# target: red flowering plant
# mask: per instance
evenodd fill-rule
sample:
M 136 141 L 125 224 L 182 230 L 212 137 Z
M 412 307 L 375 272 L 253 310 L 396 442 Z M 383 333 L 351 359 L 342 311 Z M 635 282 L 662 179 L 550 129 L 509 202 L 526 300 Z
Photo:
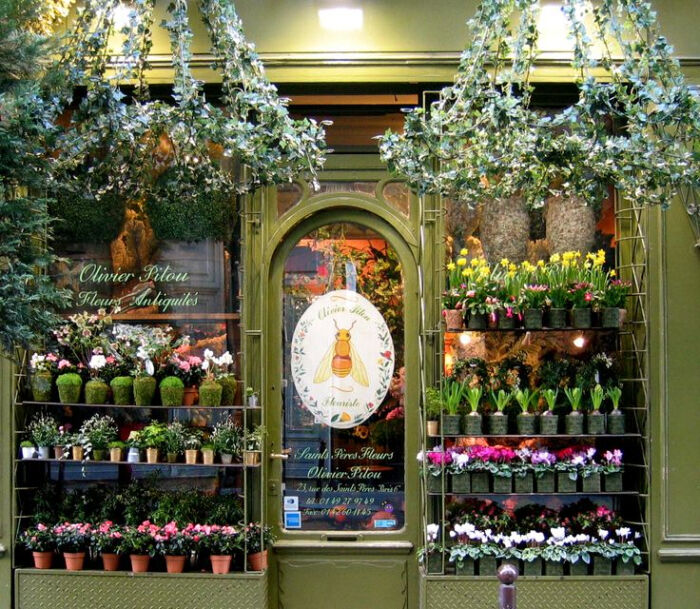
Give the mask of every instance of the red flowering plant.
M 570 480 L 577 480 L 580 474 L 584 479 L 595 473 L 601 473 L 602 467 L 595 461 L 595 457 L 597 450 L 594 446 L 578 446 L 570 447 L 561 450 L 556 453 L 557 461 L 554 468 L 558 471 L 568 473 Z
M 244 534 L 245 541 L 248 554 L 251 554 L 267 550 L 276 540 L 276 538 L 273 533 L 271 527 L 262 525 L 256 522 L 251 522 L 245 527 Z
M 42 523 L 37 523 L 35 527 L 31 527 L 22 532 L 20 539 L 27 549 L 34 552 L 50 552 L 56 550 L 56 541 L 55 536 L 51 528 Z
M 417 456 L 418 461 L 422 463 L 423 467 L 428 474 L 437 477 L 441 476 L 444 468 L 447 468 L 452 462 L 453 456 L 450 451 L 444 451 L 441 446 L 437 446 L 431 450 L 425 451 L 420 451 Z
M 572 308 L 582 308 L 593 307 L 596 302 L 597 298 L 593 285 L 588 282 L 582 281 L 572 285 L 568 291 L 568 302 L 570 303 Z
M 539 284 L 528 284 L 523 286 L 521 293 L 522 297 L 522 305 L 524 309 L 543 309 L 546 303 L 549 289 L 547 285 Z
M 123 532 L 123 552 L 127 554 L 155 556 L 157 552 L 157 543 L 156 538 L 161 528 L 147 520 L 136 526 L 126 526 Z
M 55 525 L 52 530 L 54 536 L 57 549 L 62 552 L 75 553 L 87 551 L 92 541 L 93 529 L 89 523 L 72 523 L 66 522 L 64 523 Z
M 243 536 L 242 532 L 232 526 L 224 525 L 209 525 L 199 524 L 193 525 L 189 524 L 185 529 L 199 545 L 208 551 L 210 555 L 218 556 L 221 555 L 232 555 L 242 550 L 243 546 Z
M 104 521 L 93 530 L 91 544 L 95 551 L 102 554 L 118 554 L 122 552 L 123 540 L 122 528 L 111 521 Z
M 496 476 L 505 477 L 510 477 L 513 473 L 513 463 L 520 460 L 513 449 L 503 446 L 477 446 L 470 447 L 469 452 L 471 459 L 469 467 L 470 471 L 486 471 Z
M 198 386 L 204 377 L 206 372 L 202 365 L 204 361 L 201 357 L 182 353 L 176 351 L 172 354 L 165 367 L 165 374 L 175 376 L 182 380 L 186 387 Z
M 612 279 L 608 282 L 607 282 L 601 296 L 601 306 L 615 308 L 613 307 L 624 308 L 626 299 L 632 284 L 628 281 L 617 279 Z M 614 271 L 609 272 L 613 273 Z
M 195 548 L 196 544 L 189 530 L 185 529 L 179 529 L 176 522 L 171 521 L 159 529 L 154 536 L 156 543 L 157 552 L 162 555 L 169 556 L 189 556 Z

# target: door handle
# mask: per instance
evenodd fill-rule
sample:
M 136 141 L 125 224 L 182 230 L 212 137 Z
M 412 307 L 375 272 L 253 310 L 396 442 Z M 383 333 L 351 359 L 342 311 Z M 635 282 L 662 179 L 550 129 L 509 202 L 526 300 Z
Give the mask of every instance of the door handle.
M 272 459 L 287 460 L 292 450 L 291 448 L 284 448 L 286 449 L 281 449 L 281 453 L 272 453 L 268 456 Z
M 6 546 L 5 548 L 4 544 L 0 543 L 0 558 L 2 558 L 6 553 Z

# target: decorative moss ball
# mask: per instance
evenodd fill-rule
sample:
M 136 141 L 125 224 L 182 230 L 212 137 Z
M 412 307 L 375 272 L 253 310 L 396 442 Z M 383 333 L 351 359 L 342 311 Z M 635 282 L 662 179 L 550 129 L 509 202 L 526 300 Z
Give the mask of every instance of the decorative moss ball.
M 78 403 L 83 382 L 79 374 L 75 373 L 66 373 L 58 376 L 56 383 L 58 389 L 60 402 L 63 403 Z
M 133 377 L 129 376 L 121 376 L 113 378 L 110 384 L 113 394 L 114 404 L 119 405 L 129 405 L 134 403 L 133 390 Z
M 227 406 L 234 405 L 235 396 L 237 387 L 237 382 L 234 376 L 225 376 L 217 380 L 222 387 L 222 395 L 221 404 Z
M 106 404 L 109 392 L 109 385 L 101 379 L 92 379 L 85 384 L 85 402 L 88 404 Z
M 162 405 L 170 407 L 180 406 L 183 404 L 184 390 L 184 384 L 182 380 L 177 377 L 169 376 L 163 379 L 160 384 L 160 395 Z
M 199 388 L 199 405 L 202 406 L 213 407 L 221 405 L 222 395 L 223 390 L 222 385 L 215 381 L 204 381 Z
M 140 377 L 136 377 L 133 381 L 133 387 L 135 402 L 136 406 L 151 406 L 157 387 L 156 378 L 149 376 L 142 376 Z

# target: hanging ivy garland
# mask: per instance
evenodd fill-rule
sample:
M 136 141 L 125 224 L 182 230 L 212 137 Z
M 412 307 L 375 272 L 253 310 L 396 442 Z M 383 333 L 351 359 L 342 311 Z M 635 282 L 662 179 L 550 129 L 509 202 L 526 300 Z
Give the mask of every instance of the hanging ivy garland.
M 552 116 L 537 115 L 531 110 L 529 76 L 536 59 L 537 28 L 536 23 L 537 0 L 483 0 L 470 24 L 472 42 L 463 53 L 454 85 L 443 89 L 439 100 L 426 112 L 420 108 L 408 112 L 402 135 L 389 131 L 380 140 L 380 154 L 394 172 L 403 176 L 418 192 L 439 193 L 472 206 L 517 193 L 538 207 L 550 196 L 579 196 L 591 205 L 600 201 L 609 182 L 638 205 L 668 205 L 682 187 L 696 188 L 700 180 L 700 162 L 695 148 L 700 130 L 700 101 L 685 81 L 670 44 L 658 33 L 655 16 L 649 4 L 641 0 L 604 0 L 591 9 L 583 0 L 565 0 L 564 7 L 574 48 L 571 64 L 578 74 L 579 102 Z M 589 32 L 581 15 L 592 10 L 594 28 Z M 616 63 L 610 41 L 614 41 L 622 52 L 622 62 Z M 591 49 L 593 40 L 603 48 L 602 58 L 596 60 Z M 602 68 L 608 73 L 606 80 L 595 76 L 594 70 Z M 517 27 L 510 26 L 516 11 L 521 14 Z M 605 127 L 611 118 L 618 130 Z M 689 213 L 698 214 L 698 209 L 690 207 Z
M 154 0 L 134 0 L 128 24 L 120 31 L 125 38 L 116 68 L 110 73 L 109 40 L 114 33 L 113 14 L 118 0 L 88 1 L 80 11 L 57 69 L 66 75 L 62 98 L 68 103 L 75 87 L 84 83 L 87 92 L 70 119 L 60 143 L 55 185 L 59 200 L 55 210 L 60 213 L 64 205 L 121 208 L 128 202 L 143 202 L 158 237 L 197 240 L 209 237 L 225 239 L 234 222 L 235 196 L 263 185 L 289 181 L 298 177 L 314 180 L 325 159 L 324 125 L 311 120 L 294 121 L 289 115 L 286 100 L 280 99 L 275 88 L 265 78 L 262 65 L 251 44 L 247 42 L 233 4 L 225 0 L 205 0 L 199 7 L 210 36 L 216 67 L 222 74 L 222 106 L 215 106 L 206 100 L 201 82 L 194 78 L 190 68 L 192 32 L 189 25 L 187 1 L 175 0 L 168 5 L 168 17 L 161 25 L 169 34 L 174 78 L 171 103 L 151 99 L 145 75 L 152 41 Z M 125 82 L 136 82 L 131 94 L 122 88 Z M 232 171 L 237 164 L 247 167 L 243 172 Z

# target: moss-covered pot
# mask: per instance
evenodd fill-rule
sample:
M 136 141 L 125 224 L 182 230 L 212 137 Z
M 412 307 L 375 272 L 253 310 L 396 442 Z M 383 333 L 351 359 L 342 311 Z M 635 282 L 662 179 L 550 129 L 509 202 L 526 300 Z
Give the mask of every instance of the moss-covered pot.
M 616 576 L 625 575 L 630 576 L 635 574 L 635 565 L 632 561 L 624 562 L 620 559 L 617 559 L 616 564 Z
M 134 403 L 133 388 L 134 379 L 130 376 L 120 376 L 115 378 L 109 383 L 112 390 L 113 400 L 115 405 L 129 405 Z
M 623 489 L 623 483 L 622 472 L 615 472 L 611 473 L 603 474 L 603 478 L 604 490 L 607 492 L 621 492 Z
M 541 558 L 536 558 L 531 561 L 523 561 L 523 574 L 526 576 L 538 576 L 542 575 L 543 571 L 543 563 Z
M 569 476 L 569 472 L 557 472 L 557 492 L 562 493 L 573 493 L 577 491 L 577 480 L 572 480 Z
M 473 414 L 464 415 L 463 420 L 465 434 L 469 436 L 478 436 L 482 435 L 482 422 L 483 420 L 481 415 L 477 413 Z
M 161 402 L 162 406 L 171 407 L 180 406 L 183 404 L 183 400 L 185 387 L 183 382 L 180 378 L 173 376 L 168 376 L 161 381 L 159 387 Z
M 593 558 L 593 575 L 600 576 L 598 575 L 603 575 L 603 576 L 612 574 L 612 563 L 611 559 L 596 555 Z
M 56 383 L 59 395 L 59 399 L 61 403 L 77 403 L 79 400 L 83 382 L 81 377 L 76 373 L 66 373 L 58 376 Z
M 468 314 L 467 329 L 477 330 L 481 330 L 486 329 L 487 325 L 487 314 Z
M 547 413 L 540 415 L 539 420 L 540 433 L 543 435 L 555 435 L 558 433 L 559 417 L 555 414 L 547 411 Z
M 577 412 L 578 413 L 572 413 L 565 416 L 565 427 L 567 435 L 579 435 L 583 434 L 583 430 L 584 418 L 581 414 Z
M 503 476 L 493 475 L 493 493 L 508 494 L 512 492 L 513 476 L 511 475 L 507 476 Z
M 480 576 L 495 576 L 497 568 L 497 561 L 495 557 L 491 556 L 484 556 L 479 559 L 479 563 L 478 567 Z
M 536 425 L 538 417 L 530 413 L 521 413 L 517 415 L 517 427 L 519 435 L 534 435 L 536 432 Z
M 85 385 L 85 404 L 106 404 L 109 392 L 109 385 L 101 379 L 90 379 Z
M 443 435 L 447 436 L 454 435 L 459 435 L 461 431 L 461 415 L 456 415 L 442 414 L 442 431 Z
M 467 575 L 471 576 L 475 574 L 476 564 L 474 559 L 467 557 L 465 557 L 462 561 L 455 564 L 456 575 L 461 575 L 459 576 Z
M 565 328 L 567 320 L 567 310 L 563 308 L 552 308 L 547 312 L 546 319 L 546 323 L 547 327 L 555 329 Z
M 589 412 L 586 418 L 587 420 L 587 433 L 594 435 L 601 435 L 605 433 L 605 415 L 597 411 Z
M 442 476 L 438 475 L 437 476 L 429 473 L 427 476 L 427 489 L 428 493 L 442 493 Z M 447 484 L 446 489 L 447 491 Z
M 134 379 L 133 384 L 133 388 L 135 403 L 138 406 L 151 406 L 157 387 L 157 383 L 155 378 L 151 376 L 139 376 Z
M 532 472 L 528 472 L 524 476 L 518 475 L 513 476 L 514 484 L 514 493 L 534 493 L 534 476 Z
M 569 564 L 569 574 L 572 576 L 584 576 L 588 575 L 589 571 L 589 565 L 582 560 L 578 560 L 577 562 Z
M 621 435 L 625 433 L 626 429 L 626 418 L 624 413 L 618 409 L 619 410 L 614 410 L 608 415 L 607 428 L 608 434 Z
M 488 429 L 489 434 L 494 435 L 506 435 L 508 431 L 508 417 L 504 415 L 499 413 L 500 414 L 492 414 L 487 417 Z
M 471 477 L 471 493 L 490 493 L 490 475 L 486 472 L 472 472 Z
M 544 563 L 545 575 L 552 576 L 564 576 L 564 563 L 556 561 L 545 561 Z
M 541 329 L 543 325 L 543 311 L 540 309 L 525 309 L 523 313 L 523 317 L 524 327 L 527 329 Z
M 442 555 L 438 552 L 434 552 L 427 555 L 427 572 L 431 574 L 437 574 L 442 573 Z
M 221 404 L 227 406 L 234 405 L 237 386 L 237 382 L 234 376 L 224 376 L 217 380 L 222 385 L 222 395 Z
M 512 314 L 508 317 L 507 311 L 503 309 L 498 309 L 498 329 L 511 329 L 515 328 L 516 322 L 516 315 Z
M 593 473 L 585 477 L 582 477 L 582 492 L 597 493 L 601 492 L 601 473 Z
M 555 493 L 555 476 L 554 472 L 544 472 L 540 475 L 535 477 L 535 484 L 536 492 L 541 493 Z
M 470 473 L 465 471 L 465 472 L 452 473 L 451 478 L 451 489 L 453 493 L 471 493 L 471 486 Z
M 584 308 L 575 308 L 571 310 L 572 327 L 582 329 L 590 328 L 591 326 L 592 313 L 590 307 Z
M 204 381 L 199 387 L 199 406 L 214 407 L 221 405 L 222 393 L 223 390 L 221 384 L 215 381 Z
M 31 375 L 31 385 L 33 400 L 39 402 L 50 402 L 52 397 L 52 374 L 49 372 L 37 372 Z
M 601 326 L 604 328 L 619 328 L 621 324 L 620 323 L 620 309 L 616 307 L 606 307 L 602 309 L 601 316 Z

